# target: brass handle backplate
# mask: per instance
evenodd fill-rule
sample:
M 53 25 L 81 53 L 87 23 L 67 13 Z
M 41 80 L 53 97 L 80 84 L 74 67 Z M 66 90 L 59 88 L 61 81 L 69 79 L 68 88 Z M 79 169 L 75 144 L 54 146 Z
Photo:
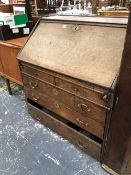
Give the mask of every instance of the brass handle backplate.
M 89 124 L 82 121 L 78 118 L 76 118 L 76 121 L 81 124 L 86 126 L 90 125 Z
M 87 150 L 88 147 L 89 146 L 84 144 L 80 141 L 78 141 L 78 146 L 81 148 L 86 148 Z
M 34 101 L 38 101 L 40 98 L 41 97 L 34 95 L 33 93 L 31 94 Z
M 34 84 L 31 82 L 29 82 L 30 87 L 33 89 L 35 89 L 38 85 L 39 84 L 35 83 Z
M 78 108 L 79 106 L 82 110 L 82 111 L 86 112 L 90 112 L 92 110 L 85 104 L 78 104 Z
M 83 148 L 83 144 L 79 141 L 78 142 L 78 146 L 81 148 Z

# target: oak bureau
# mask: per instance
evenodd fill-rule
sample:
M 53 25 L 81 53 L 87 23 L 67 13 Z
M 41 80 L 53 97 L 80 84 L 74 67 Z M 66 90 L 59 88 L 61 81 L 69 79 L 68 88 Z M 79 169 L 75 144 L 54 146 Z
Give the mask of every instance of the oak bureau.
M 88 153 L 98 160 L 102 162 L 106 149 L 106 143 L 109 130 L 114 102 L 114 98 L 116 90 L 125 38 L 128 18 L 114 18 L 92 17 L 60 17 L 56 16 L 41 19 L 34 31 L 18 56 L 19 63 L 24 86 L 27 102 L 28 109 L 32 116 L 41 121 L 45 125 L 64 137 L 84 151 Z

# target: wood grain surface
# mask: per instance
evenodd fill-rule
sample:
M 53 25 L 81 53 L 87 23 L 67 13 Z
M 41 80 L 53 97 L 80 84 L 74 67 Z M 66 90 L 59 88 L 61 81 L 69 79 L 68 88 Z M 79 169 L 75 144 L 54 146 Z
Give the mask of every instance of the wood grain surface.
M 0 44 L 9 46 L 10 45 L 12 46 L 10 47 L 16 46 L 20 48 L 23 47 L 23 46 L 26 42 L 28 38 L 29 37 L 20 37 L 22 38 L 10 39 L 12 40 L 2 41 L 0 39 Z
M 0 74 L 1 74 L 8 79 L 9 79 L 19 84 L 22 84 L 22 81 L 19 69 L 18 62 L 16 58 L 16 57 L 20 50 L 23 46 L 25 43 L 27 39 L 27 37 L 22 37 L 24 38 L 20 38 L 4 41 L 0 41 Z
M 121 59 L 124 42 L 125 38 L 126 28 L 106 27 L 100 26 L 78 25 L 79 28 L 76 32 L 74 28 L 75 24 L 57 23 L 51 23 L 48 22 L 44 23 L 40 23 L 40 24 L 18 57 L 19 59 L 54 71 L 76 78 L 96 84 L 105 87 L 110 88 L 114 79 L 116 75 L 119 70 Z
M 29 74 L 28 74 L 25 72 L 20 72 L 22 73 L 23 81 L 26 87 L 28 84 L 29 86 L 38 90 L 38 88 L 41 92 L 50 94 L 50 96 L 53 92 L 54 91 L 52 89 L 56 88 L 59 92 L 57 95 L 60 95 L 61 100 L 62 100 L 62 90 L 63 92 L 67 94 L 68 93 L 74 96 L 76 96 L 80 98 L 84 99 L 93 103 L 108 110 L 111 108 L 112 104 L 112 96 L 108 97 L 108 99 L 104 99 L 105 95 L 105 93 L 96 92 L 93 88 L 91 89 L 85 88 L 80 86 L 66 81 L 58 78 L 54 76 L 51 77 L 51 76 L 43 74 L 44 76 L 43 75 L 42 79 L 39 79 L 40 76 L 39 76 L 41 72 L 38 74 L 34 75 L 33 72 Z M 64 94 L 63 100 L 67 102 L 65 103 L 71 104 L 65 100 L 65 96 Z M 28 70 L 32 70 L 30 69 L 25 69 Z M 34 69 L 34 73 L 36 73 L 35 71 Z M 47 79 L 48 77 L 48 81 L 46 81 Z M 67 95 L 66 96 L 66 98 L 68 98 Z M 61 92 L 61 94 L 60 94 L 59 93 Z
M 28 77 L 24 75 L 22 75 L 23 81 L 25 88 L 30 88 L 32 90 L 34 89 L 39 92 L 49 96 L 50 97 L 54 98 L 56 100 L 63 103 L 74 110 L 81 113 L 81 114 L 97 121 L 103 124 L 105 123 L 106 112 L 108 112 L 103 108 L 101 108 L 101 107 L 89 102 L 90 101 L 79 99 L 80 97 L 74 95 L 68 92 L 46 83 L 42 82 L 39 81 L 32 78 Z M 87 106 L 90 108 L 90 111 L 88 111 Z M 84 107 L 80 106 L 83 105 L 84 105 Z
M 64 118 L 79 126 L 89 132 L 102 139 L 103 137 L 104 128 L 103 124 L 100 123 L 86 116 L 82 115 L 74 110 L 70 108 L 66 105 L 58 101 L 57 100 L 46 95 L 38 92 L 36 90 L 32 90 L 28 88 L 25 88 L 26 97 L 34 101 L 43 106 L 49 110 L 57 114 L 63 118 Z
M 101 145 L 91 139 L 87 137 L 83 134 L 78 131 L 75 130 L 70 127 L 60 119 L 60 120 L 57 119 L 53 117 L 53 115 L 47 113 L 47 109 L 45 113 L 44 110 L 41 110 L 28 103 L 27 102 L 28 109 L 32 116 L 36 119 L 43 123 L 43 124 L 59 134 L 70 141 L 70 142 L 74 144 L 84 151 L 92 155 L 95 159 L 100 160 Z
M 0 59 L 0 75 L 2 75 L 4 73 L 2 63 Z

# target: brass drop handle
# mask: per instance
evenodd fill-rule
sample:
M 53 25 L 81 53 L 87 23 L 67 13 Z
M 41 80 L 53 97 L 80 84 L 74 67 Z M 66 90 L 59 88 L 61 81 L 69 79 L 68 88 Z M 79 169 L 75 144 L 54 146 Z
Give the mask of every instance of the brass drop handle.
M 81 148 L 86 148 L 87 146 L 83 144 L 79 139 L 78 142 L 78 146 Z
M 33 84 L 32 82 L 29 82 L 30 87 L 33 89 L 34 89 L 39 85 L 37 83 Z
M 40 98 L 41 97 L 34 95 L 32 92 L 32 97 L 34 101 L 38 101 Z
M 88 147 L 88 145 L 84 145 L 81 141 L 78 141 L 78 145 L 80 148 L 84 148 L 87 149 Z
M 88 126 L 89 124 L 82 121 L 78 118 L 76 118 L 76 121 L 83 125 Z
M 36 119 L 40 121 L 41 120 L 37 114 L 32 114 Z
M 53 95 L 56 95 L 57 97 L 58 93 L 58 90 L 54 88 L 52 89 Z
M 81 148 L 83 148 L 83 144 L 79 141 L 78 142 L 78 146 Z
M 88 112 L 92 111 L 91 110 L 86 104 L 78 104 L 78 108 L 79 106 L 83 111 Z
M 54 106 L 56 106 L 54 107 L 58 109 L 60 107 L 58 103 L 56 102 L 53 103 Z

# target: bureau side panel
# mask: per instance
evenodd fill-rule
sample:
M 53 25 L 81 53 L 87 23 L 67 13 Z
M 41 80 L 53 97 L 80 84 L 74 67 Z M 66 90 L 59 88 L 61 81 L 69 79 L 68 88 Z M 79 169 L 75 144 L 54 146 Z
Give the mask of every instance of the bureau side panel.
M 114 107 L 111 119 L 111 122 L 109 130 L 109 135 L 108 133 L 107 138 L 106 151 L 103 159 L 103 163 L 107 166 L 115 171 L 120 174 L 125 160 L 125 156 L 128 148 L 129 140 L 129 139 L 131 135 L 131 75 L 131 48 L 130 50 L 131 42 L 131 13 L 130 15 L 127 29 L 127 33 L 123 52 L 121 65 L 118 83 L 115 99 Z

